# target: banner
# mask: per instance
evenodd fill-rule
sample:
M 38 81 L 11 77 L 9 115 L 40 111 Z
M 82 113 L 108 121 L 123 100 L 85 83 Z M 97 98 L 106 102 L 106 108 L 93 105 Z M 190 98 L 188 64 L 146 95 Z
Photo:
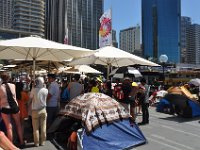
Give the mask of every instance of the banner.
M 64 44 L 68 44 L 68 28 L 64 29 L 67 31 L 65 31 Z
M 64 44 L 69 44 L 69 42 L 68 39 L 69 41 L 68 36 L 68 20 L 67 11 L 66 9 L 65 16 L 65 33 L 64 40 Z M 68 6 L 68 5 L 67 4 L 67 6 Z
M 105 46 L 108 45 L 112 45 L 112 31 L 111 16 L 111 9 L 108 10 L 101 16 L 100 21 L 99 38 L 99 46 L 100 48 Z

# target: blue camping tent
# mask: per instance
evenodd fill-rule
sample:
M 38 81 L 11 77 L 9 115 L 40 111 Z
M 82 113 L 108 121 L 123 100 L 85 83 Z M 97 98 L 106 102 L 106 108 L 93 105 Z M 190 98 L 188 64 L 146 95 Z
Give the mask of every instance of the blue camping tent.
M 171 111 L 167 111 L 170 109 L 170 102 L 163 98 L 163 100 L 162 98 L 158 104 L 157 103 L 156 111 L 159 112 L 168 113 Z
M 200 116 L 200 104 L 194 101 L 190 100 L 189 101 L 188 99 L 189 105 L 192 109 L 192 117 L 195 117 Z
M 80 132 L 78 132 L 78 139 L 79 147 L 84 150 L 118 150 L 135 147 L 135 146 L 143 144 L 147 142 L 146 138 L 144 136 L 139 128 L 136 124 L 131 125 L 129 121 L 129 119 L 124 119 L 122 120 L 116 121 L 110 124 L 105 124 L 100 127 L 99 127 L 92 132 L 87 135 L 87 134 L 84 130 Z
M 178 112 L 179 110 L 180 112 L 179 116 L 180 114 L 183 118 L 184 117 L 190 118 L 200 116 L 200 106 L 199 102 L 188 99 L 186 96 L 177 94 L 168 94 L 162 99 L 161 99 L 157 106 L 156 110 L 159 112 L 168 113 L 174 114 L 172 113 L 174 112 L 178 113 L 177 112 L 176 110 L 172 110 L 178 108 Z M 173 107 L 172 109 L 172 105 L 174 105 Z

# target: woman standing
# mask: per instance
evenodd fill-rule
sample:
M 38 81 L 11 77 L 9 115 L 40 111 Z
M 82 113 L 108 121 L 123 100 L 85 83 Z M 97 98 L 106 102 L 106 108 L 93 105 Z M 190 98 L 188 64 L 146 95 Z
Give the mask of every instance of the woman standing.
M 29 97 L 27 92 L 25 91 L 24 91 L 23 87 L 23 83 L 21 82 L 16 82 L 16 98 L 19 106 L 20 112 L 20 118 L 23 131 L 24 133 L 24 119 L 27 118 L 28 118 L 28 112 L 26 104 L 28 103 Z
M 13 135 L 12 128 L 11 117 L 14 119 L 16 126 L 20 144 L 22 147 L 24 144 L 23 137 L 23 133 L 21 124 L 20 119 L 20 113 L 18 105 L 16 98 L 16 92 L 15 85 L 11 83 L 8 83 L 8 82 L 10 78 L 8 73 L 4 72 L 1 74 L 1 78 L 3 82 L 1 86 L 0 87 L 0 99 L 1 115 L 6 127 L 7 132 L 7 136 L 10 141 L 13 142 Z
M 33 132 L 34 142 L 35 146 L 39 147 L 39 144 L 43 146 L 44 144 L 45 146 L 46 136 L 46 126 L 47 118 L 46 105 L 46 101 L 48 93 L 47 87 L 46 89 L 44 86 L 44 80 L 42 77 L 38 77 L 35 81 L 35 86 L 36 87 L 32 88 L 30 95 L 30 100 L 32 100 L 32 120 Z M 41 136 L 41 140 L 39 139 Z M 40 133 L 38 132 L 41 131 Z

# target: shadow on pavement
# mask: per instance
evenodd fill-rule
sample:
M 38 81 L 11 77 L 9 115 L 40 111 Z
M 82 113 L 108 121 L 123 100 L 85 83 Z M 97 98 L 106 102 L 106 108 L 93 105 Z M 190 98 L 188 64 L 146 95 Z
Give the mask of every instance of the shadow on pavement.
M 177 116 L 170 116 L 172 117 L 158 118 L 161 119 L 170 121 L 174 121 L 180 123 L 188 122 L 193 121 L 200 120 L 200 117 L 189 118 L 185 118 Z

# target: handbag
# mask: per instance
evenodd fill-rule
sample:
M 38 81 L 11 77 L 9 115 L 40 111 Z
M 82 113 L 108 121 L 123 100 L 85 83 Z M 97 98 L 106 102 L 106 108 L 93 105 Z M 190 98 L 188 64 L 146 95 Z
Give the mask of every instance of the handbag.
M 2 83 L 5 84 L 6 91 L 8 103 L 9 103 L 10 108 L 2 108 L 1 111 L 2 113 L 9 114 L 15 114 L 19 112 L 19 108 L 16 102 L 13 97 L 13 95 L 8 84 L 9 83 Z

